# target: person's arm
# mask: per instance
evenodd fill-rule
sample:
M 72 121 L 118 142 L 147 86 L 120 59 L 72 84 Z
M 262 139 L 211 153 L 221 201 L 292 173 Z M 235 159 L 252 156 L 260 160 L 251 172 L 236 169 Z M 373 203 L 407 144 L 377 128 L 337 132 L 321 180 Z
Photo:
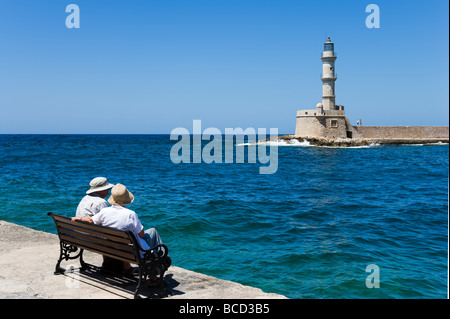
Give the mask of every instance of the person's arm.
M 72 222 L 76 220 L 79 220 L 91 223 L 93 223 L 92 217 L 88 216 L 83 216 L 85 217 L 73 217 L 71 218 Z
M 133 211 L 132 212 L 130 216 L 131 220 L 130 220 L 132 228 L 133 228 L 133 232 L 139 236 L 141 238 L 145 237 L 144 236 L 144 228 L 139 219 L 138 215 Z M 140 228 L 140 232 L 139 230 Z

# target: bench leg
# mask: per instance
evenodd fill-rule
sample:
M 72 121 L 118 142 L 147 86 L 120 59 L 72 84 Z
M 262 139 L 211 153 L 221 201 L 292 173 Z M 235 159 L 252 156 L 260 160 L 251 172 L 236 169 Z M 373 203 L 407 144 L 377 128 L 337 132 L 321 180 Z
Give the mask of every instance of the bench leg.
M 79 253 L 75 256 L 70 256 L 71 253 L 78 251 L 78 247 L 72 246 L 72 245 L 61 242 L 60 243 L 60 255 L 56 265 L 54 273 L 55 275 L 64 274 L 65 270 L 64 268 L 60 267 L 61 262 L 62 260 L 66 260 L 80 258 L 81 269 L 83 270 L 87 268 L 87 264 L 84 262 L 83 257 L 83 249 L 80 249 Z
M 163 270 L 161 274 L 159 279 L 160 283 L 159 282 L 160 288 L 160 292 L 161 290 L 160 297 L 164 297 L 168 295 L 168 293 L 164 286 L 164 279 L 165 271 Z
M 139 266 L 139 281 L 136 289 L 134 295 L 134 299 L 140 299 L 139 292 L 143 283 L 145 282 L 146 275 L 144 270 L 142 266 Z
M 81 248 L 79 256 L 80 260 L 80 264 L 81 266 L 80 270 L 86 270 L 88 268 L 88 264 L 84 262 L 83 255 L 84 250 L 82 249 Z
M 152 276 L 156 275 L 158 278 L 156 282 L 154 282 L 155 286 L 160 288 L 160 292 L 159 296 L 160 298 L 164 297 L 168 295 L 168 291 L 164 288 L 164 277 L 166 269 L 162 264 L 157 266 L 139 266 L 139 281 L 136 289 L 134 294 L 134 298 L 136 299 L 140 298 L 139 293 L 142 287 L 146 285 Z

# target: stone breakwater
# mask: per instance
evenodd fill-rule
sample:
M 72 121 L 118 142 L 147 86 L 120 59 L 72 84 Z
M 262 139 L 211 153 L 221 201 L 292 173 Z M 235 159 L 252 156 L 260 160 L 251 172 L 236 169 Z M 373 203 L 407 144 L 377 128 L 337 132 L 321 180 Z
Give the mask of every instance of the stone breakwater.
M 386 138 L 337 138 L 305 137 L 301 137 L 293 135 L 283 135 L 275 138 L 273 137 L 263 141 L 271 141 L 282 140 L 288 143 L 301 143 L 307 141 L 310 145 L 315 146 L 342 147 L 370 146 L 371 145 L 394 145 L 417 144 L 449 144 L 449 138 Z
M 126 279 L 113 276 L 106 276 L 99 271 L 99 267 L 102 263 L 102 256 L 85 250 L 84 260 L 95 267 L 87 271 L 80 272 L 76 270 L 80 266 L 78 260 L 63 262 L 62 266 L 68 270 L 72 264 L 74 270 L 58 276 L 53 274 L 59 254 L 59 240 L 57 235 L 35 230 L 0 220 L 0 299 L 132 299 L 137 283 L 137 278 Z M 260 289 L 190 271 L 176 266 L 171 266 L 165 276 L 166 287 L 171 293 L 166 299 L 287 299 L 284 296 L 272 293 L 265 293 Z M 147 293 L 149 297 L 154 297 L 154 288 L 149 287 Z
M 364 138 L 366 139 L 370 138 L 375 139 L 388 139 L 423 140 L 431 139 L 440 140 L 449 140 L 449 126 L 358 126 L 352 127 L 356 130 L 360 138 Z

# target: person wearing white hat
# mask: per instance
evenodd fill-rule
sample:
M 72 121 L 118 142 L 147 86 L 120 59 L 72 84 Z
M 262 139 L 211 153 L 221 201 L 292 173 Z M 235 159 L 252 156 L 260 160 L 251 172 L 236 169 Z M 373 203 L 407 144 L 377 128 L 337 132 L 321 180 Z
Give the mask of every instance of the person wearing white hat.
M 102 209 L 109 206 L 105 199 L 109 194 L 110 190 L 114 185 L 109 183 L 105 177 L 97 177 L 90 181 L 90 187 L 85 196 L 80 202 L 77 208 L 76 213 L 76 217 L 91 217 L 98 213 Z

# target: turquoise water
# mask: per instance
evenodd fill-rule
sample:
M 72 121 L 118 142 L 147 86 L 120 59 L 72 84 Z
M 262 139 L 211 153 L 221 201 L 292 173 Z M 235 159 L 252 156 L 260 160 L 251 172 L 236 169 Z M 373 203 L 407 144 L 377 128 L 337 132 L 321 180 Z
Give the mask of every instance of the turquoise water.
M 71 217 L 91 178 L 105 176 L 113 183 L 124 183 L 136 197 L 129 207 L 137 212 L 146 228 L 155 226 L 169 248 L 174 265 L 221 278 L 260 288 L 267 292 L 279 293 L 291 298 L 447 298 L 448 240 L 448 193 L 449 145 L 401 146 L 377 146 L 362 148 L 329 148 L 293 146 L 278 148 L 278 171 L 271 175 L 260 175 L 258 164 L 174 164 L 170 159 L 170 150 L 173 144 L 168 135 L 0 135 L 0 219 L 54 233 L 54 222 L 45 214 L 50 211 Z M 366 288 L 366 278 L 371 274 L 365 270 L 370 263 L 379 266 L 380 288 Z

